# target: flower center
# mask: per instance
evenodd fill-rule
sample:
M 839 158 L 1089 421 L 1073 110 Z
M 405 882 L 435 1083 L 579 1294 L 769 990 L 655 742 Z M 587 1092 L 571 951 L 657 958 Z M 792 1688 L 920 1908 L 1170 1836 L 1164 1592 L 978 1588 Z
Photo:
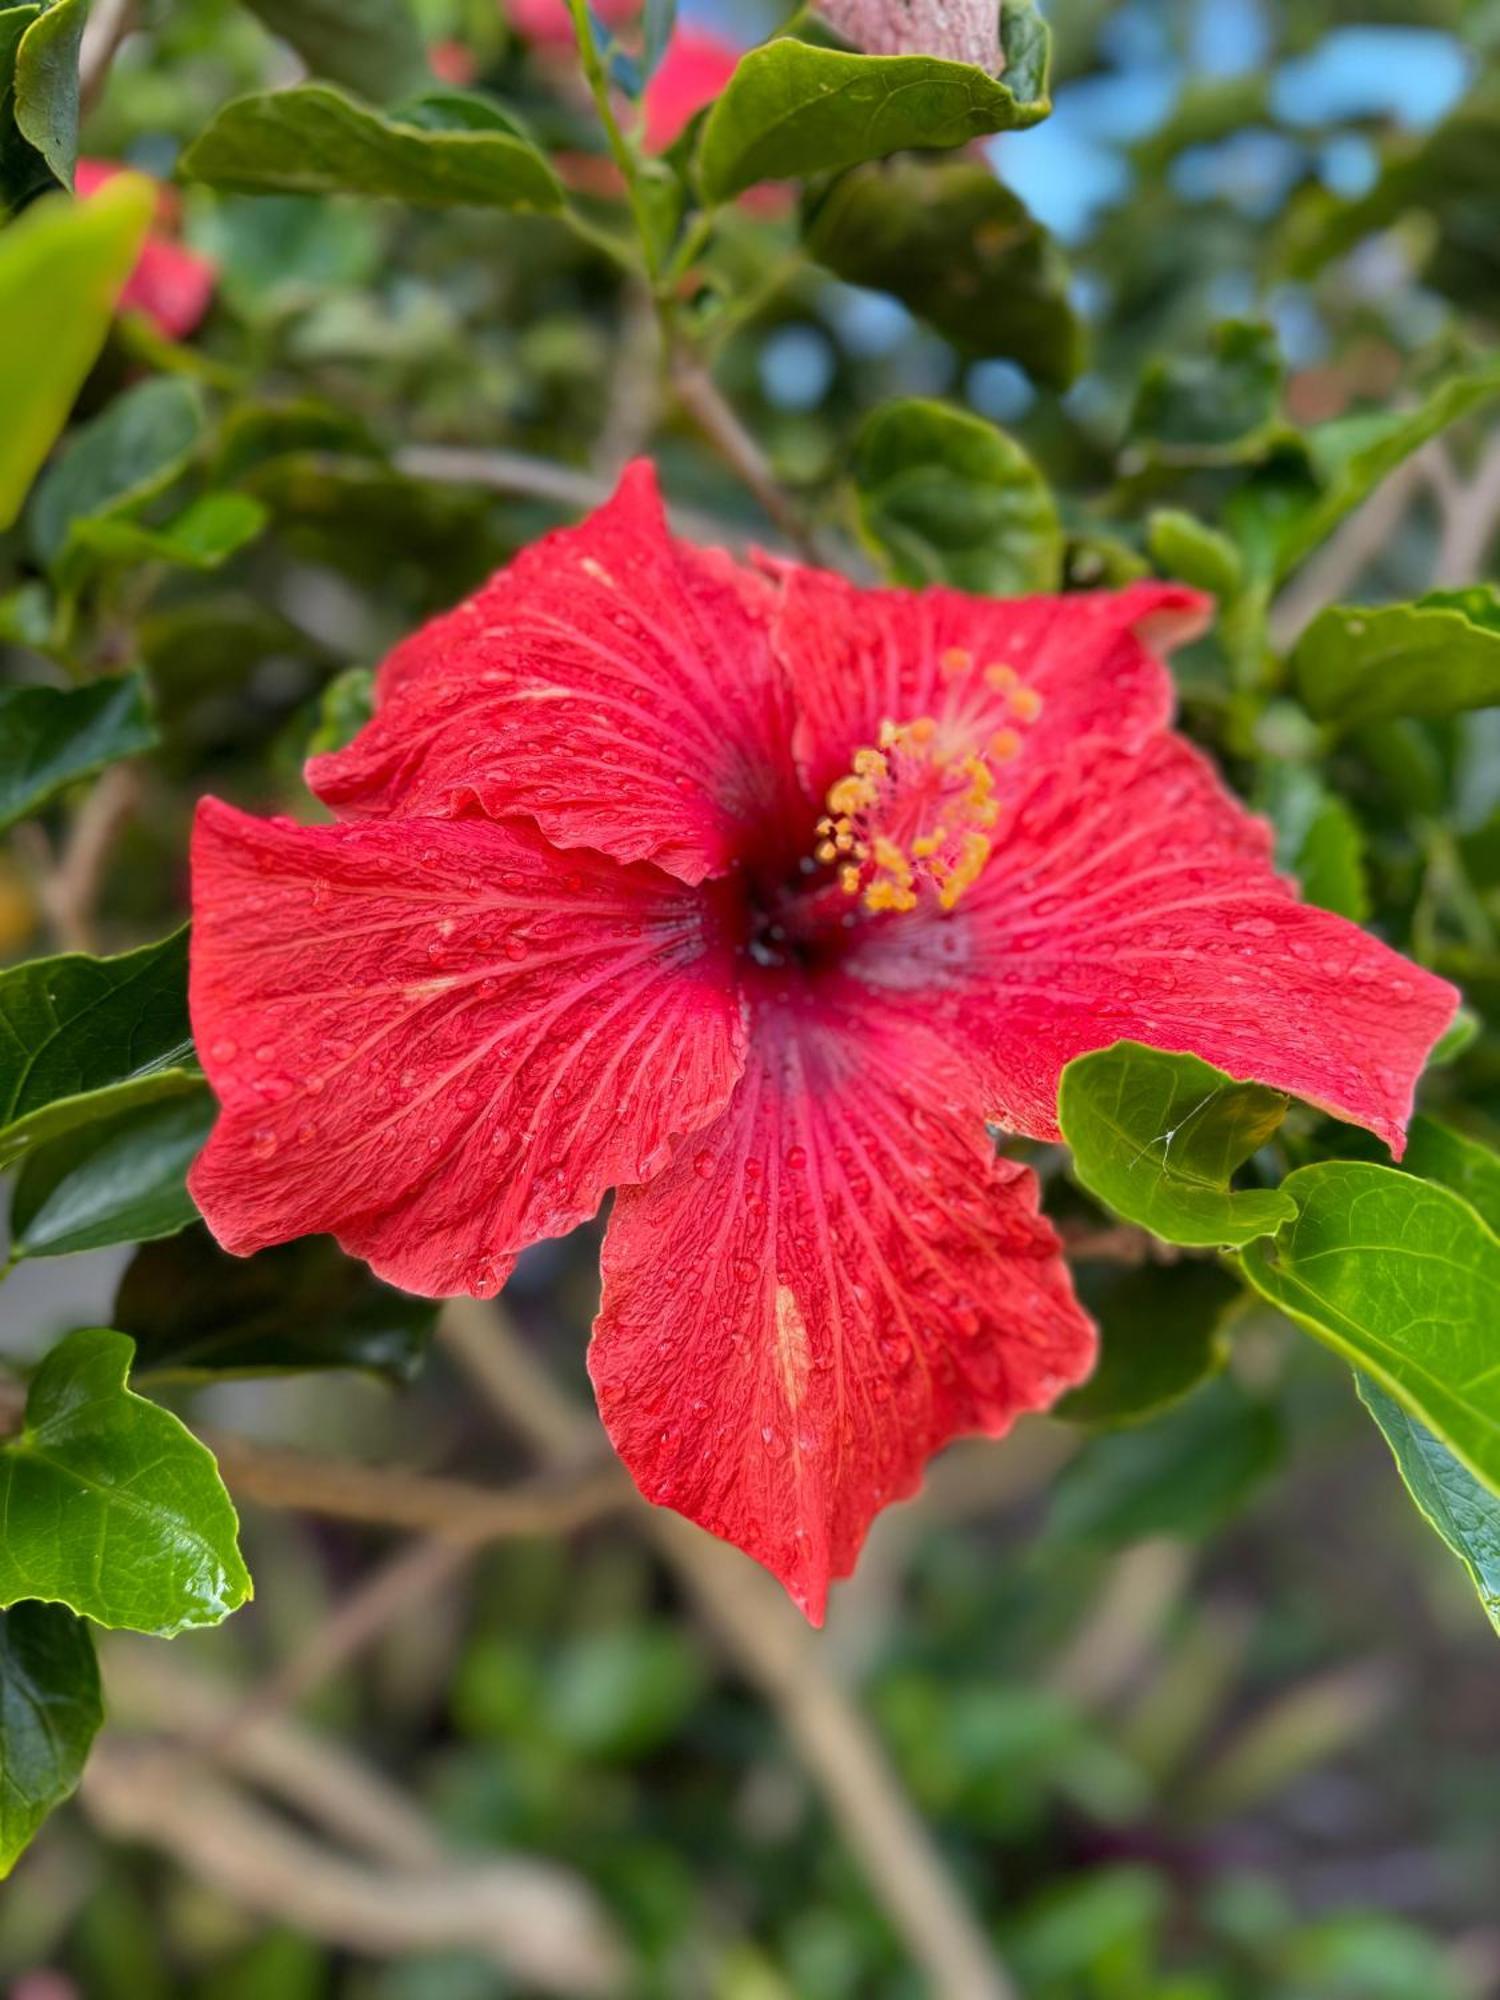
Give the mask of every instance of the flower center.
M 982 669 L 991 725 L 983 736 L 960 714 L 942 722 L 928 715 L 906 722 L 883 721 L 876 744 L 856 750 L 850 773 L 829 788 L 826 814 L 818 823 L 817 861 L 838 867 L 840 887 L 874 913 L 915 909 L 925 888 L 949 911 L 980 876 L 989 858 L 1000 807 L 996 792 L 997 773 L 1021 748 L 1020 728 L 1041 714 L 1041 698 L 1008 666 L 996 662 Z M 971 678 L 974 664 L 969 654 L 955 648 L 942 660 L 946 679 Z M 993 694 L 1002 695 L 1008 721 L 993 728 Z

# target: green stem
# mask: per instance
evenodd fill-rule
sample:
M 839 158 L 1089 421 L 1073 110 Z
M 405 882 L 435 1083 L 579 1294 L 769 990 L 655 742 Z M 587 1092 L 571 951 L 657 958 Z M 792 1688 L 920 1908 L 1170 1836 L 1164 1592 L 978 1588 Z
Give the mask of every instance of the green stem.
M 594 34 L 586 0 L 568 0 L 583 68 L 611 154 L 624 181 L 647 271 L 655 288 L 661 276 L 649 218 L 641 190 L 638 155 L 615 117 L 608 77 Z

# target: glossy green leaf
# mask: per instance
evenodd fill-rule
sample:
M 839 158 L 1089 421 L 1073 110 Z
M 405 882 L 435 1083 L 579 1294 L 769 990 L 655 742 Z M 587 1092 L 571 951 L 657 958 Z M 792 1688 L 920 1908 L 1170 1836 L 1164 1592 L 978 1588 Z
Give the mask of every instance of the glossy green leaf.
M 219 1249 L 204 1228 L 194 1228 L 171 1240 L 148 1245 L 138 1253 L 123 1277 L 114 1305 L 114 1320 L 137 1341 L 139 1372 L 155 1377 L 194 1378 L 351 1368 L 407 1380 L 420 1368 L 436 1321 L 437 1303 L 408 1296 L 378 1282 L 363 1265 L 343 1255 L 329 1238 L 307 1238 L 239 1259 Z
M 197 1209 L 185 1187 L 186 1172 L 206 1140 L 215 1115 L 214 1103 L 206 1088 L 132 1107 L 72 1130 L 28 1153 L 16 1178 L 11 1201 L 12 1256 L 16 1258 L 59 1256 L 120 1243 L 136 1243 L 174 1235 L 197 1219 Z
M 972 593 L 1004 596 L 1057 590 L 1061 577 L 1062 528 L 1049 488 L 1024 450 L 1002 430 L 955 406 L 918 398 L 882 404 L 864 424 L 856 444 L 852 470 L 861 535 L 894 580 L 914 587 L 940 582 Z
M 113 514 L 75 522 L 70 531 L 60 567 L 74 578 L 91 562 L 127 565 L 154 560 L 205 573 L 217 569 L 261 534 L 269 521 L 268 509 L 252 497 L 242 493 L 213 493 L 200 496 L 164 525 L 151 528 Z
M 1500 1235 L 1500 1156 L 1487 1146 L 1423 1114 L 1412 1120 L 1401 1168 L 1422 1179 L 1438 1183 L 1463 1197 L 1495 1232 Z
M 42 13 L 39 4 L 26 4 L 0 9 L 0 216 L 21 211 L 32 198 L 58 184 L 44 160 L 23 134 L 15 118 L 15 70 L 22 39 Z
M 1373 1379 L 1431 1429 L 1487 1486 L 1500 1489 L 1500 1363 L 1496 1359 L 1496 1328 L 1500 1323 L 1500 1241 L 1471 1206 L 1452 1192 L 1392 1168 L 1336 1160 L 1299 1169 L 1282 1186 L 1298 1212 L 1273 1241 L 1251 1244 L 1242 1252 L 1245 1273 L 1262 1295 Z
M 699 186 L 709 203 L 724 203 L 763 180 L 795 179 L 834 171 L 910 149 L 951 149 L 982 135 L 1033 125 L 1049 112 L 1044 70 L 1009 68 L 1003 81 L 974 66 L 918 55 L 878 56 L 847 53 L 786 37 L 771 41 L 746 55 L 708 114 L 697 144 L 696 167 Z
M 1232 599 L 1244 585 L 1244 564 L 1240 551 L 1228 537 L 1192 516 L 1178 510 L 1163 509 L 1150 514 L 1146 538 L 1154 562 L 1164 575 L 1208 592 L 1222 600 Z
M 133 1343 L 115 1330 L 89 1329 L 71 1334 L 45 1357 L 31 1380 L 23 1428 L 0 1447 L 0 1514 L 7 1526 L 0 1548 L 0 1606 L 28 1600 L 59 1602 L 100 1624 L 168 1637 L 194 1627 L 217 1624 L 251 1595 L 250 1581 L 237 1547 L 237 1519 L 211 1455 L 173 1415 L 127 1389 Z
M 1282 1450 L 1282 1428 L 1275 1407 L 1245 1392 L 1231 1376 L 1220 1376 L 1151 1423 L 1096 1435 L 1056 1479 L 1046 1525 L 1046 1537 L 1110 1548 L 1155 1536 L 1198 1538 L 1218 1528 L 1244 1505 L 1277 1463 Z
M 13 113 L 17 127 L 60 183 L 71 189 L 77 159 L 79 115 L 79 52 L 90 0 L 56 0 L 25 30 L 15 56 Z
M 554 212 L 563 205 L 563 190 L 546 159 L 497 109 L 489 129 L 428 129 L 376 111 L 332 88 L 310 84 L 231 101 L 187 151 L 180 169 L 186 177 L 244 193 L 356 193 L 433 206 L 466 205 Z
M 1500 1632 L 1500 1498 L 1481 1484 L 1429 1429 L 1367 1376 L 1356 1371 L 1357 1390 L 1390 1448 L 1403 1481 L 1420 1512 L 1467 1570 L 1490 1622 Z
M 0 689 L 0 829 L 43 807 L 59 790 L 114 761 L 150 749 L 157 740 L 144 677 L 130 673 L 65 690 L 41 686 Z
M 46 562 L 53 564 L 63 553 L 75 525 L 89 519 L 125 514 L 158 495 L 183 471 L 197 447 L 205 425 L 201 393 L 179 377 L 149 380 L 120 395 L 97 417 L 75 433 L 39 483 L 27 512 L 27 526 L 34 551 Z
M 0 974 L 0 1166 L 14 1160 L 31 1146 L 130 1106 L 194 1089 L 200 1084 L 187 1013 L 187 933 L 185 928 L 159 942 L 109 960 L 74 954 L 27 962 Z
M 1071 1062 L 1064 1071 L 1059 1094 L 1059 1118 L 1080 1183 L 1117 1214 L 1169 1241 L 1199 1247 L 1240 1245 L 1273 1232 L 1296 1213 L 1291 1197 L 1279 1190 L 1232 1190 L 1231 1177 L 1279 1128 L 1287 1098 L 1257 1084 L 1239 1081 L 1197 1058 L 1122 1042 Z
M 813 256 L 846 282 L 891 293 L 966 354 L 1011 359 L 1048 386 L 1066 388 L 1084 361 L 1085 333 L 1071 303 L 1069 268 L 1050 236 L 988 166 L 969 161 L 937 162 L 904 157 L 845 173 L 812 205 L 804 223 L 804 242 Z
M 76 395 L 104 342 L 118 295 L 134 263 L 154 211 L 155 197 L 150 185 L 134 176 L 119 176 L 85 205 L 59 199 L 40 202 L 0 235 L 0 530 L 14 522 L 36 473 L 64 425 Z
M 1056 1416 L 1085 1424 L 1115 1425 L 1138 1422 L 1169 1407 L 1222 1367 L 1228 1351 L 1220 1326 L 1231 1304 L 1243 1295 L 1242 1287 L 1214 1261 L 1192 1261 L 1170 1266 L 1148 1265 L 1129 1270 L 1085 1264 L 1074 1268 L 1080 1296 L 1100 1328 L 1100 1356 L 1092 1378 L 1057 1405 Z
M 1375 608 L 1336 606 L 1322 612 L 1303 633 L 1291 655 L 1291 670 L 1301 699 L 1314 716 L 1343 728 L 1400 716 L 1437 717 L 1500 703 L 1500 591 L 1487 587 L 1456 593 L 1436 593 L 1411 603 Z
M 104 1716 L 93 1640 L 87 1627 L 62 1605 L 26 1602 L 0 1613 L 0 1879 L 7 1877 L 47 1816 L 76 1790 L 91 1744 Z
M 388 103 L 417 91 L 432 80 L 411 0 L 245 0 L 268 29 L 292 45 L 312 74 L 346 87 L 374 103 Z

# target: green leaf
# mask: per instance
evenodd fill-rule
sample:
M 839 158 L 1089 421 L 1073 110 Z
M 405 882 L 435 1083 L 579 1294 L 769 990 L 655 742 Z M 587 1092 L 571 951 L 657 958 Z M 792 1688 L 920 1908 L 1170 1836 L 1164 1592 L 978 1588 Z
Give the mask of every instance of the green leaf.
M 937 163 L 907 157 L 859 168 L 841 177 L 810 209 L 803 226 L 806 247 L 823 265 L 850 284 L 887 291 L 967 354 L 1012 359 L 1046 385 L 1065 389 L 1077 375 L 1084 359 L 1084 330 L 1071 304 L 1068 267 L 1050 236 L 987 166 L 967 161 Z
M 1468 1571 L 1483 1607 L 1493 1626 L 1500 1632 L 1500 1499 L 1476 1480 L 1431 1431 L 1364 1374 L 1355 1372 L 1357 1390 L 1390 1448 L 1403 1481 L 1419 1511 Z
M 1355 415 L 1317 426 L 1305 434 L 1305 443 L 1319 490 L 1316 499 L 1291 509 L 1272 527 L 1275 577 L 1283 577 L 1317 547 L 1350 512 L 1372 494 L 1399 465 L 1445 429 L 1500 396 L 1500 363 L 1492 363 L 1448 377 L 1411 409 Z
M 1054 1412 L 1059 1418 L 1086 1424 L 1117 1425 L 1138 1422 L 1175 1404 L 1224 1364 L 1228 1348 L 1220 1329 L 1227 1308 L 1244 1294 L 1240 1285 L 1215 1262 L 1199 1261 L 1170 1266 L 1148 1265 L 1130 1270 L 1084 1264 L 1075 1269 L 1081 1299 L 1100 1326 L 1100 1362 L 1089 1380 L 1062 1400 Z
M 0 1165 L 11 1163 L 31 1146 L 127 1107 L 196 1088 L 202 1081 L 196 1067 L 187 1012 L 187 932 L 185 928 L 159 942 L 109 960 L 74 954 L 27 962 L 0 974 Z
M 1227 321 L 1214 328 L 1208 352 L 1168 353 L 1150 365 L 1143 377 L 1130 424 L 1132 439 L 1162 463 L 1189 465 L 1227 465 L 1256 460 L 1284 430 L 1280 407 L 1284 368 L 1274 329 L 1261 322 Z
M 1500 1157 L 1492 1149 L 1423 1114 L 1411 1122 L 1406 1152 L 1401 1163 L 1404 1171 L 1446 1187 L 1467 1201 L 1495 1233 L 1500 1234 Z
M 698 140 L 696 167 L 699 186 L 709 204 L 724 203 L 760 182 L 828 173 L 910 149 L 950 149 L 981 135 L 1032 126 L 1049 112 L 1045 78 L 1034 66 L 1009 71 L 1003 82 L 974 66 L 918 55 L 884 57 L 847 53 L 781 37 L 747 53 L 709 113 Z
M 35 1599 L 60 1603 L 104 1626 L 169 1637 L 190 1628 L 216 1624 L 250 1597 L 251 1584 L 237 1547 L 237 1519 L 210 1452 L 172 1415 L 126 1388 L 133 1343 L 118 1331 L 91 1329 L 70 1334 L 44 1358 L 31 1381 L 23 1429 L 0 1448 L 0 1515 L 7 1527 L 0 1549 L 0 1606 Z
M 1337 606 L 1323 611 L 1302 634 L 1291 655 L 1290 668 L 1300 697 L 1315 718 L 1346 728 L 1400 716 L 1439 717 L 1500 703 L 1500 590 L 1482 587 L 1455 593 L 1435 593 L 1412 603 L 1376 608 Z
M 1468 1203 L 1449 1191 L 1395 1169 L 1336 1160 L 1299 1169 L 1282 1186 L 1298 1212 L 1272 1242 L 1251 1244 L 1242 1252 L 1245 1274 L 1263 1296 L 1372 1378 L 1422 1421 L 1489 1487 L 1500 1487 L 1500 1367 L 1495 1360 L 1495 1330 L 1500 1321 L 1500 1241 Z
M 269 30 L 286 41 L 301 56 L 311 74 L 346 87 L 374 103 L 387 103 L 417 91 L 432 80 L 414 10 L 407 0 L 245 0 Z
M 304 757 L 327 754 L 347 746 L 371 718 L 374 711 L 374 672 L 371 668 L 351 667 L 336 675 L 323 690 L 317 702 L 316 721 L 305 747 Z
M 87 1627 L 60 1605 L 27 1602 L 0 1613 L 0 1879 L 7 1877 L 47 1816 L 76 1790 L 91 1743 L 104 1717 L 94 1644 Z
M 16 54 L 14 74 L 14 117 L 19 131 L 42 158 L 58 181 L 71 189 L 77 159 L 79 115 L 79 52 L 90 0 L 55 0 L 24 32 Z
M 1151 513 L 1147 526 L 1147 544 L 1153 560 L 1164 575 L 1208 592 L 1222 601 L 1233 599 L 1244 586 L 1244 562 L 1238 547 L 1226 536 L 1180 510 L 1164 509 Z
M 125 565 L 153 560 L 202 572 L 214 571 L 261 534 L 270 520 L 268 510 L 251 496 L 239 493 L 213 493 L 200 496 L 161 528 L 146 527 L 115 514 L 74 522 L 58 566 L 74 580 L 90 561 Z
M 70 1131 L 27 1154 L 15 1182 L 11 1203 L 12 1256 L 17 1259 L 64 1255 L 120 1243 L 136 1243 L 174 1235 L 196 1220 L 198 1212 L 184 1185 L 187 1170 L 205 1142 L 216 1111 L 206 1088 L 136 1106 Z
M 139 1252 L 124 1274 L 114 1305 L 114 1318 L 137 1342 L 140 1373 L 186 1379 L 349 1368 L 409 1380 L 419 1369 L 434 1327 L 438 1306 L 386 1287 L 327 1238 L 306 1238 L 241 1259 L 220 1250 L 205 1229 L 194 1228 L 170 1241 L 151 1244 Z
M 0 830 L 40 808 L 61 789 L 112 762 L 150 749 L 157 742 L 145 680 L 138 672 L 64 690 L 39 686 L 0 689 Z
M 1123 1040 L 1104 1050 L 1076 1059 L 1064 1069 L 1059 1096 L 1059 1121 L 1073 1153 L 1075 1174 L 1083 1186 L 1116 1213 L 1169 1241 L 1198 1247 L 1242 1245 L 1272 1232 L 1297 1212 L 1291 1198 L 1281 1190 L 1232 1191 L 1230 1178 L 1279 1128 L 1288 1102 L 1283 1095 L 1254 1083 L 1238 1081 L 1194 1056 L 1167 1053 Z
M 15 71 L 22 39 L 41 14 L 40 5 L 28 4 L 0 9 L 0 215 L 19 212 L 37 195 L 58 185 L 45 161 L 24 136 L 15 118 Z
M 14 522 L 35 475 L 65 423 L 76 395 L 104 343 L 118 295 L 134 264 L 154 211 L 155 195 L 147 182 L 122 174 L 85 204 L 50 199 L 36 205 L 0 235 L 0 531 Z
M 1097 1435 L 1055 1481 L 1045 1532 L 1048 1540 L 1067 1540 L 1109 1549 L 1154 1536 L 1202 1537 L 1236 1513 L 1277 1463 L 1282 1449 L 1282 1429 L 1275 1407 L 1246 1393 L 1231 1376 L 1218 1376 L 1176 1408 L 1149 1424 Z
M 556 212 L 563 204 L 563 190 L 546 159 L 497 109 L 489 129 L 428 129 L 379 113 L 330 87 L 310 84 L 229 102 L 185 154 L 180 170 L 188 178 L 244 193 L 356 193 L 436 206 L 466 205 Z
M 1361 923 L 1367 920 L 1371 908 L 1364 861 L 1365 843 L 1361 829 L 1348 807 L 1338 798 L 1329 795 L 1310 824 L 1294 864 L 1306 902 Z
M 1000 596 L 1056 591 L 1061 576 L 1062 530 L 1049 488 L 1024 450 L 995 425 L 951 405 L 916 398 L 884 404 L 866 421 L 857 440 L 852 470 L 862 537 L 896 581 L 913 586 L 942 583 L 970 592 Z
M 197 448 L 205 424 L 201 393 L 179 378 L 149 380 L 120 395 L 97 417 L 77 431 L 38 484 L 26 517 L 32 548 L 50 566 L 56 566 L 76 522 L 124 514 L 158 496 L 183 470 Z

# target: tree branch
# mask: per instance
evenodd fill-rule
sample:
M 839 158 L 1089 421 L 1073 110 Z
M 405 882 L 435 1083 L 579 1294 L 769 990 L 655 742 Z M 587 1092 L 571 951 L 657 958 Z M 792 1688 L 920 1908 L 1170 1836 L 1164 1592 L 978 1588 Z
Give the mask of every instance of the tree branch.
M 618 1508 L 630 1498 L 630 1485 L 619 1466 L 591 1451 L 588 1464 L 576 1464 L 564 1474 L 554 1470 L 509 1491 L 453 1479 L 329 1459 L 281 1447 L 265 1446 L 230 1433 L 201 1432 L 217 1459 L 221 1473 L 236 1496 L 267 1506 L 416 1532 L 470 1548 L 492 1540 L 568 1533 Z
M 767 516 L 807 562 L 820 562 L 818 546 L 810 526 L 780 485 L 758 443 L 722 395 L 704 363 L 680 346 L 672 357 L 672 381 L 680 405 L 714 449 L 755 498 Z
M 905 1795 L 874 1733 L 845 1689 L 829 1673 L 819 1643 L 773 1582 L 746 1558 L 669 1511 L 644 1507 L 636 1518 L 684 1583 L 737 1668 L 768 1700 L 872 1887 L 939 2000 L 1015 2000 L 1016 1991 L 951 1879 L 932 1837 Z M 440 1322 L 440 1337 L 455 1360 L 508 1426 L 522 1433 L 542 1456 L 566 1463 L 596 1434 L 593 1420 L 562 1394 L 512 1333 L 502 1313 L 470 1301 L 452 1301 Z

